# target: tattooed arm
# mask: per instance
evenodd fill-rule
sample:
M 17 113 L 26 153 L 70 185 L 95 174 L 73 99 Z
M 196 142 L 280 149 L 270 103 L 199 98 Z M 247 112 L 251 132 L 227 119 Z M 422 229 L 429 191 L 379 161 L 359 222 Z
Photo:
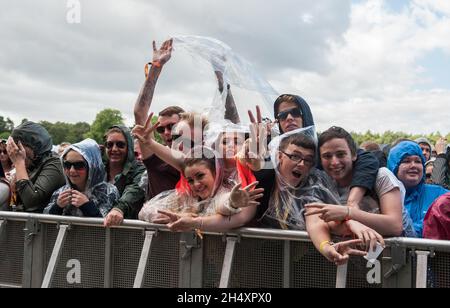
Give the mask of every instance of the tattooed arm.
M 155 41 L 153 41 L 153 58 L 148 75 L 142 88 L 139 95 L 134 107 L 135 124 L 140 125 L 144 125 L 147 119 L 157 81 L 164 65 L 170 60 L 172 51 L 172 47 L 173 41 L 171 39 L 164 42 L 159 50 L 156 47 Z

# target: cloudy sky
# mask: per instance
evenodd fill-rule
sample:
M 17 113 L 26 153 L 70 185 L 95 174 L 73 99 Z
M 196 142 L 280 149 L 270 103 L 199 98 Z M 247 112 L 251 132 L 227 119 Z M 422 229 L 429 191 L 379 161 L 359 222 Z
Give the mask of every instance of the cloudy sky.
M 81 22 L 72 24 L 67 21 L 71 0 L 3 1 L 0 17 L 0 114 L 17 122 L 22 119 L 75 122 L 81 121 L 92 122 L 97 112 L 108 107 L 121 110 L 131 125 L 133 106 L 143 81 L 143 64 L 152 58 L 151 41 L 160 42 L 175 35 L 195 35 L 213 37 L 229 45 L 234 52 L 251 62 L 259 73 L 272 84 L 277 92 L 299 94 L 309 102 L 320 131 L 336 124 L 357 132 L 394 130 L 413 133 L 450 132 L 450 0 L 285 0 L 271 1 L 249 0 L 151 0 L 79 0 L 81 7 Z M 210 104 L 215 90 L 211 77 L 175 49 L 172 60 L 165 68 L 155 95 L 155 111 L 166 105 L 177 104 L 195 109 Z

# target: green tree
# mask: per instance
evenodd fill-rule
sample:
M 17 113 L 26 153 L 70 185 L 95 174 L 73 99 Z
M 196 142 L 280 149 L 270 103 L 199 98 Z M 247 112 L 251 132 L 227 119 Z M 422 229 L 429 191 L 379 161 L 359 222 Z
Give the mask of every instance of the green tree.
M 110 127 L 114 125 L 123 125 L 124 119 L 120 111 L 112 109 L 105 109 L 98 113 L 94 122 L 93 123 L 89 132 L 85 134 L 85 138 L 91 138 L 95 140 L 99 143 L 103 143 L 103 139 L 104 135 L 108 129 Z
M 72 143 L 76 143 L 81 141 L 84 139 L 84 135 L 88 133 L 90 130 L 90 126 L 88 123 L 84 122 L 79 122 L 77 123 L 72 125 L 71 129 L 66 137 L 66 141 Z
M 6 132 L 10 133 L 13 129 L 14 128 L 14 124 L 12 120 L 10 118 L 6 118 L 6 119 L 2 116 L 0 116 L 0 133 L 4 133 Z
M 4 140 L 2 139 L 7 140 L 10 135 L 10 133 L 8 132 L 2 132 L 4 133 L 0 133 L 0 139 L 2 140 Z

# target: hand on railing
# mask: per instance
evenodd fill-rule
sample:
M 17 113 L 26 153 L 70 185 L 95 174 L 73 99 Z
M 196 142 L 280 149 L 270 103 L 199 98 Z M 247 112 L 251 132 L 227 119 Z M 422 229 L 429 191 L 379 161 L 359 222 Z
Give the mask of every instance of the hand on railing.
M 334 263 L 338 266 L 342 265 L 347 263 L 350 255 L 359 256 L 364 256 L 368 253 L 351 247 L 363 242 L 358 239 L 356 240 L 351 240 L 338 243 L 333 243 L 328 241 L 323 243 L 320 248 L 322 254 L 330 261 Z

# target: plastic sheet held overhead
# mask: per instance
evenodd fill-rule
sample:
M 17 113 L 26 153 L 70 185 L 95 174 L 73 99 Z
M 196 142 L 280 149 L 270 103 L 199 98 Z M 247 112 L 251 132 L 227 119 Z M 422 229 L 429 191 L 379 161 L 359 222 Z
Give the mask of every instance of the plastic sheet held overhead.
M 272 118 L 273 103 L 278 95 L 271 85 L 259 74 L 256 71 L 250 63 L 237 54 L 228 46 L 222 42 L 212 38 L 197 36 L 177 36 L 173 38 L 174 40 L 174 53 L 186 52 L 196 61 L 204 62 L 208 64 L 219 82 L 218 89 L 212 103 L 206 110 L 209 118 L 213 123 L 226 125 L 231 122 L 236 124 L 249 122 L 247 114 L 247 109 L 255 110 L 255 105 L 260 105 L 264 117 Z M 237 121 L 233 115 L 232 105 L 234 104 L 239 117 Z M 224 120 L 227 113 L 229 120 Z

